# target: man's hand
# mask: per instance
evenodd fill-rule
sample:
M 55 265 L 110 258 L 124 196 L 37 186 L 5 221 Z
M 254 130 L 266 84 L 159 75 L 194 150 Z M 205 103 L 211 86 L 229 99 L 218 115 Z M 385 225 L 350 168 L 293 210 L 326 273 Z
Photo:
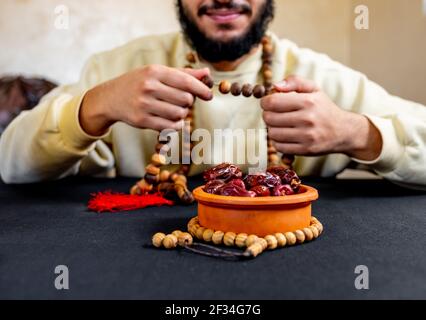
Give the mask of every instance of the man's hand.
M 164 129 L 181 129 L 182 121 L 188 115 L 188 109 L 194 102 L 195 96 L 205 100 L 211 100 L 213 96 L 211 90 L 199 80 L 210 73 L 208 69 L 195 70 L 187 69 L 175 69 L 158 65 L 151 65 L 146 67 L 133 71 L 98 86 L 89 91 L 84 98 L 80 111 L 80 123 L 82 127 L 88 134 L 98 136 L 104 134 L 113 123 L 121 121 L 138 128 L 149 129 L 160 131 Z
M 277 150 L 285 154 L 291 154 L 305 156 L 314 156 L 335 153 L 342 153 L 354 158 L 367 161 L 375 160 L 380 154 L 383 142 L 380 132 L 365 116 L 345 111 L 334 104 L 334 102 L 311 81 L 292 76 L 288 78 L 283 82 L 275 85 L 276 93 L 262 99 L 261 104 L 264 111 L 264 119 L 269 129 L 269 136 L 275 143 Z

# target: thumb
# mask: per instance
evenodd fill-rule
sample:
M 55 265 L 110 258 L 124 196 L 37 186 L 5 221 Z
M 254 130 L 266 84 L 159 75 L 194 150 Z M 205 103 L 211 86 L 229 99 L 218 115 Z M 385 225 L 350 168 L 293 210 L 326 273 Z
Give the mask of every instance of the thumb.
M 210 70 L 209 68 L 197 69 L 186 68 L 184 69 L 180 69 L 184 72 L 200 80 L 206 76 L 210 76 Z
M 288 76 L 284 81 L 274 84 L 274 88 L 277 92 L 286 93 L 290 92 L 305 93 L 312 93 L 320 90 L 319 89 L 318 87 L 313 81 L 296 76 Z

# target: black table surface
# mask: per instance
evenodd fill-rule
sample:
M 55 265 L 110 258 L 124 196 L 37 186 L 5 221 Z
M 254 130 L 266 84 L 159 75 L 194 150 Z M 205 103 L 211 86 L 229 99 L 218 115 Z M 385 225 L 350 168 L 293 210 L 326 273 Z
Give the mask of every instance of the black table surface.
M 244 261 L 225 261 L 197 255 L 184 251 L 166 251 L 150 248 L 151 235 L 159 231 L 171 232 L 176 229 L 184 229 L 189 219 L 196 215 L 196 206 L 186 207 L 182 206 L 153 208 L 127 213 L 109 214 L 97 214 L 87 211 L 86 204 L 91 193 L 110 189 L 125 192 L 135 180 L 129 179 L 104 180 L 90 179 L 71 179 L 58 182 L 23 186 L 7 186 L 0 183 L 0 298 L 59 299 L 203 299 L 274 299 L 426 299 L 426 194 L 404 189 L 385 181 L 346 181 L 311 179 L 304 181 L 320 190 L 320 200 L 314 204 L 314 214 L 324 223 L 325 231 L 321 238 L 311 243 L 266 253 L 254 260 Z M 55 268 L 58 264 L 69 267 L 69 290 L 57 291 L 54 286 Z M 356 276 L 355 269 L 360 264 L 369 268 L 369 290 L 357 290 L 354 284 Z M 191 181 L 192 187 L 201 184 L 201 180 L 196 178 Z

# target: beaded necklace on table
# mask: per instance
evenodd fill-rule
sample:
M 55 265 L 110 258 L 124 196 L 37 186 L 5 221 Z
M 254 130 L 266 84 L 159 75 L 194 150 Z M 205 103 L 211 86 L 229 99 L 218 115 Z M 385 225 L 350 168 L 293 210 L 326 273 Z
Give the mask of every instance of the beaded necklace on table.
M 166 158 L 160 152 L 167 152 L 169 147 L 167 143 L 159 141 L 156 147 L 156 153 L 151 157 L 151 162 L 146 168 L 146 173 L 143 179 L 133 186 L 131 193 L 137 195 L 160 192 L 166 196 L 175 193 L 181 201 L 186 204 L 190 204 L 194 202 L 193 196 L 187 185 L 187 176 L 190 170 L 191 164 L 182 164 L 179 170 L 174 173 L 162 169 L 166 164 Z M 219 85 L 219 91 L 223 94 L 227 94 L 231 93 L 234 96 L 254 97 L 260 99 L 274 92 L 273 85 L 273 73 L 272 69 L 274 48 L 270 37 L 265 36 L 262 40 L 262 73 L 264 82 L 263 85 L 258 84 L 254 86 L 250 84 L 231 83 L 227 81 L 222 81 Z M 276 166 L 280 165 L 291 169 L 295 157 L 284 155 L 280 157 L 272 142 L 268 137 L 268 166 Z M 189 112 L 185 122 L 189 124 L 190 133 L 192 134 L 194 127 L 194 104 L 189 108 Z M 190 141 L 184 141 L 182 158 L 190 159 L 193 146 Z M 188 64 L 185 68 L 192 68 L 197 61 L 197 55 L 191 52 L 186 57 Z M 207 76 L 200 80 L 211 89 L 215 86 L 212 77 Z

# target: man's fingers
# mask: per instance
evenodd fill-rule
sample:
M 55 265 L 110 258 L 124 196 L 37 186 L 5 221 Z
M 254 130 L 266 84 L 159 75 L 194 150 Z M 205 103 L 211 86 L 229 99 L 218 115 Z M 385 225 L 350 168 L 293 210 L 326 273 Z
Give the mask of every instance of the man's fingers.
M 301 139 L 300 129 L 292 128 L 269 128 L 268 131 L 268 137 L 272 140 L 279 143 L 299 143 Z
M 213 94 L 211 90 L 196 77 L 185 72 L 180 70 L 170 68 L 161 74 L 161 75 L 159 80 L 164 84 L 192 94 L 195 96 L 207 101 L 213 99 Z M 202 72 L 199 73 L 201 76 Z
M 154 116 L 150 116 L 145 119 L 143 127 L 149 128 L 156 131 L 169 130 L 169 129 L 174 130 L 181 130 L 183 126 L 183 122 L 182 120 L 178 121 L 171 121 L 160 117 Z
M 149 106 L 146 110 L 146 111 L 155 116 L 156 116 L 172 121 L 177 121 L 185 119 L 188 114 L 189 110 L 187 108 L 183 108 L 163 101 L 158 100 L 154 100 Z
M 316 92 L 320 89 L 318 87 L 313 81 L 296 76 L 289 76 L 283 81 L 275 84 L 274 87 L 276 91 L 284 93 L 292 92 L 305 93 L 311 93 Z
M 289 112 L 296 111 L 301 109 L 305 107 L 305 102 L 306 96 L 293 92 L 290 93 L 276 93 L 262 98 L 261 102 L 261 106 L 264 111 L 279 112 Z
M 299 112 L 277 113 L 275 112 L 266 111 L 263 114 L 263 118 L 265 122 L 268 127 L 289 128 L 291 128 L 305 125 L 305 124 L 302 118 L 302 114 Z
M 153 93 L 154 97 L 158 99 L 169 103 L 178 106 L 182 107 L 187 108 L 193 105 L 194 101 L 194 97 L 191 93 L 185 92 L 169 86 L 167 86 L 161 83 L 160 87 L 157 91 Z

